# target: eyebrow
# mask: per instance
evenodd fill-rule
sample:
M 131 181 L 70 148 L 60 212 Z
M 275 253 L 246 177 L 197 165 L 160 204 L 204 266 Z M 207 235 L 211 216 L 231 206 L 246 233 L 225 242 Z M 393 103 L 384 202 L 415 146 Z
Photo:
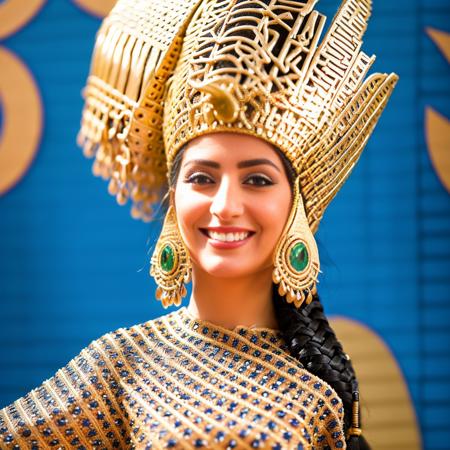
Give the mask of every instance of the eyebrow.
M 237 165 L 238 168 L 245 168 L 264 164 L 273 166 L 276 170 L 280 172 L 280 169 L 271 161 L 267 159 L 261 158 L 260 159 L 256 159 L 240 161 Z M 221 167 L 220 164 L 214 161 L 203 159 L 195 159 L 189 161 L 184 164 L 184 168 L 185 167 L 191 164 L 195 164 L 207 166 L 218 169 Z

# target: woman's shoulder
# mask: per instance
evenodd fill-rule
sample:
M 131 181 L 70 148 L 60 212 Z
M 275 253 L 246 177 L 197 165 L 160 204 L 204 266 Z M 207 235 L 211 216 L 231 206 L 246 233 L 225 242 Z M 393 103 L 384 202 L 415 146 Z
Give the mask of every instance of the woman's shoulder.
M 140 348 L 156 345 L 161 339 L 161 331 L 163 333 L 164 321 L 171 318 L 178 313 L 175 311 L 146 321 L 129 326 L 121 327 L 104 334 L 90 343 L 84 350 L 90 353 L 94 352 L 97 359 L 118 359 L 116 358 L 127 356 L 131 353 L 138 353 Z

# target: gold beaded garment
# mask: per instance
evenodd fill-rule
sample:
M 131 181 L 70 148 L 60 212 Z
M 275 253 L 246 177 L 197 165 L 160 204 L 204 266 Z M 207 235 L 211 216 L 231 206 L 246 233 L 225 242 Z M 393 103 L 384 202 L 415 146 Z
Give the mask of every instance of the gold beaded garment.
M 315 9 L 318 0 L 119 0 L 99 31 L 85 94 L 86 101 L 79 138 L 86 154 L 95 157 L 94 173 L 110 180 L 109 189 L 121 205 L 132 199 L 132 217 L 150 220 L 167 186 L 167 173 L 176 154 L 182 146 L 197 136 L 215 132 L 234 132 L 254 135 L 271 143 L 284 152 L 299 175 L 308 222 L 313 234 L 317 229 L 325 209 L 341 187 L 354 167 L 386 104 L 397 81 L 397 75 L 378 73 L 365 77 L 375 58 L 361 51 L 363 37 L 371 11 L 371 0 L 344 0 L 326 34 L 321 38 L 326 18 Z
M 263 328 L 237 327 L 232 331 L 194 317 L 184 308 L 140 325 L 110 333 L 93 342 L 66 366 L 39 387 L 0 412 L 0 449 L 44 449 L 48 448 L 79 449 L 197 449 L 336 449 L 345 448 L 342 401 L 327 384 L 304 369 L 299 361 L 290 356 L 279 331 Z

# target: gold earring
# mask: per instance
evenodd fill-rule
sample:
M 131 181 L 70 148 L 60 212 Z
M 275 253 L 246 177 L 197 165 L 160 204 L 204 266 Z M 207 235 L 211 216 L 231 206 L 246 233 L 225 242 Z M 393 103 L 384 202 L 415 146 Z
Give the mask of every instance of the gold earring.
M 155 297 L 161 301 L 164 308 L 167 308 L 173 304 L 180 307 L 182 299 L 187 293 L 185 283 L 190 283 L 192 270 L 189 253 L 181 237 L 178 227 L 174 208 L 171 204 L 165 218 L 163 227 L 154 252 L 151 259 L 150 275 L 154 278 L 157 286 Z
M 312 300 L 313 296 L 317 292 L 316 287 L 317 278 L 320 271 L 320 264 L 317 246 L 316 242 L 308 224 L 299 187 L 300 177 L 297 177 L 294 186 L 294 200 L 291 212 L 285 228 L 277 245 L 274 255 L 274 267 L 272 279 L 274 283 L 278 285 L 278 291 L 281 296 L 285 296 L 288 303 L 294 302 L 295 307 L 299 308 L 305 300 L 308 305 Z

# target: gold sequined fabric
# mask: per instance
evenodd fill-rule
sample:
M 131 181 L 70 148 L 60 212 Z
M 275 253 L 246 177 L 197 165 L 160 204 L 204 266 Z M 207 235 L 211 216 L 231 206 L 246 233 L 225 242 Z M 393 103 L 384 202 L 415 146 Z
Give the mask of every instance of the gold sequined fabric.
M 352 171 L 388 100 L 398 79 L 395 74 L 378 73 L 366 76 L 375 58 L 362 52 L 362 40 L 371 12 L 371 0 L 344 0 L 326 34 L 321 38 L 326 18 L 315 9 L 318 0 L 202 0 L 196 1 L 164 0 L 120 0 L 102 28 L 94 52 L 92 74 L 88 81 L 80 140 L 88 154 L 96 155 L 95 172 L 111 179 L 110 190 L 122 205 L 131 197 L 133 217 L 151 220 L 154 208 L 167 184 L 166 176 L 174 157 L 183 145 L 198 136 L 215 132 L 236 132 L 257 136 L 273 144 L 284 152 L 301 178 L 301 185 L 309 227 L 315 232 L 326 208 Z M 157 56 L 148 58 L 138 67 L 133 64 L 135 39 L 157 49 Z M 142 74 L 139 95 L 120 97 L 128 88 L 127 73 Z M 126 27 L 122 22 L 139 25 Z
M 342 402 L 325 382 L 304 369 L 300 363 L 289 355 L 281 334 L 276 330 L 261 328 L 237 327 L 232 331 L 194 318 L 183 308 L 143 324 L 107 334 L 92 343 L 51 379 L 0 412 L 0 449 L 42 449 L 46 448 L 83 449 L 160 449 L 164 448 L 185 449 L 203 448 L 208 449 L 344 449 Z

